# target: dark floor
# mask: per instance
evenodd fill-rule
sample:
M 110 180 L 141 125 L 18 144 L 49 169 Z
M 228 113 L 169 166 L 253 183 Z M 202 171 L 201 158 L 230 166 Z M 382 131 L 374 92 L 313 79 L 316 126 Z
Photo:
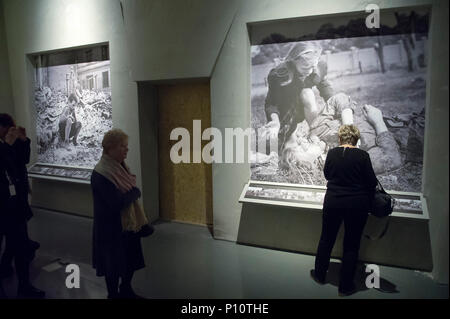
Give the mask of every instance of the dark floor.
M 340 298 L 337 293 L 338 274 L 340 265 L 338 260 L 331 262 L 328 278 L 328 284 L 321 286 L 310 279 L 309 272 L 314 263 L 314 256 L 240 245 L 233 242 L 214 240 L 206 227 L 175 223 L 157 223 L 155 227 L 156 231 L 152 236 L 143 240 L 143 246 L 147 267 L 136 273 L 133 282 L 136 293 L 148 298 L 208 299 L 212 298 L 237 299 L 245 298 L 258 299 Z M 42 244 L 33 263 L 31 275 L 34 285 L 46 291 L 48 298 L 71 299 L 77 298 L 82 299 L 106 298 L 106 290 L 103 278 L 96 277 L 90 263 L 91 235 L 92 220 L 87 218 L 40 210 L 36 210 L 35 216 L 30 223 L 30 237 Z M 391 267 L 380 266 L 381 287 L 384 291 L 365 288 L 365 272 L 362 264 L 357 280 L 359 291 L 348 298 L 449 298 L 448 285 L 437 285 L 428 273 Z M 68 289 L 65 284 L 68 274 L 64 271 L 66 263 L 77 264 L 80 268 L 80 288 Z M 3 281 L 8 296 L 15 296 L 17 283 L 14 276 Z

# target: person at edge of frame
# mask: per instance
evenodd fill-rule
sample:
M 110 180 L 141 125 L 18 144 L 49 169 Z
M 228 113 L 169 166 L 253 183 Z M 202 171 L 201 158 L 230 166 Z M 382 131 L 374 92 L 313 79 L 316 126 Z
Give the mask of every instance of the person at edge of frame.
M 26 136 L 25 128 L 20 127 L 16 127 L 13 118 L 7 114 L 0 114 L 0 215 L 1 233 L 6 237 L 6 252 L 10 257 L 4 256 L 4 257 L 13 259 L 18 280 L 17 298 L 44 298 L 45 292 L 32 286 L 29 275 L 29 267 L 35 252 L 39 244 L 31 241 L 28 236 L 27 221 L 31 218 L 32 214 L 31 210 L 28 204 L 28 193 L 29 189 L 27 171 L 25 165 L 29 162 L 30 148 L 30 141 Z M 3 297 L 6 297 L 3 290 Z

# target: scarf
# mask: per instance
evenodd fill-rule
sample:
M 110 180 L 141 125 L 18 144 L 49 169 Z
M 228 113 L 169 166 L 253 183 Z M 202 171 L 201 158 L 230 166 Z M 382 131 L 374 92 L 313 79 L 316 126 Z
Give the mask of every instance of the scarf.
M 100 160 L 95 167 L 94 170 L 95 171 L 103 176 L 113 183 L 120 192 L 124 194 L 131 190 L 134 187 L 136 187 L 136 176 L 130 173 L 129 167 L 124 163 L 122 165 L 106 154 L 103 154 Z M 142 208 L 138 201 L 136 200 L 121 211 L 122 230 L 137 232 L 145 225 L 149 223 Z

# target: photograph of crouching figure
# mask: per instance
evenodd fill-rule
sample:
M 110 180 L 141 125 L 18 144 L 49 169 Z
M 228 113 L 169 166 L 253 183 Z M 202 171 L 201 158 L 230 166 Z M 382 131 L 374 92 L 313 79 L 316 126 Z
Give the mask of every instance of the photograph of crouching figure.
M 93 168 L 102 155 L 101 138 L 105 133 L 112 128 L 112 113 L 110 71 L 110 60 L 92 62 L 39 67 L 35 69 L 35 97 L 37 145 L 37 162 L 43 164 L 49 164 L 61 166 Z
M 77 141 L 77 137 L 80 131 L 82 126 L 81 122 L 77 121 L 76 117 L 75 106 L 77 103 L 77 99 L 75 95 L 71 94 L 68 99 L 68 105 L 64 108 L 62 113 L 59 118 L 59 135 L 61 142 L 67 145 L 72 138 L 73 145 L 78 145 Z
M 386 189 L 399 191 L 420 192 L 423 160 L 423 148 L 426 90 L 425 76 L 426 72 L 426 35 L 417 35 L 416 57 L 420 62 L 411 71 L 401 35 L 349 38 L 278 43 L 252 46 L 252 127 L 257 134 L 256 139 L 277 140 L 278 153 L 263 148 L 256 149 L 251 166 L 253 180 L 325 186 L 326 182 L 322 172 L 327 151 L 338 146 L 338 130 L 341 125 L 355 124 L 362 134 L 358 146 L 369 153 L 377 176 Z M 383 47 L 381 60 L 378 49 L 380 42 Z

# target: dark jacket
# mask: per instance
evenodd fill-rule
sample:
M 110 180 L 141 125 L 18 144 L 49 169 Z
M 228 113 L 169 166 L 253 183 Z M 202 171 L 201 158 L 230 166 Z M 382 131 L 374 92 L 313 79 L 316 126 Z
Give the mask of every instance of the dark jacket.
M 324 207 L 341 208 L 349 208 L 366 212 L 368 213 L 370 203 L 371 203 L 377 183 L 377 179 L 373 170 L 369 154 L 365 151 L 357 148 L 351 148 L 337 147 L 328 151 L 324 169 L 325 178 L 328 180 L 326 193 L 324 201 Z
M 302 89 L 316 87 L 326 102 L 334 93 L 331 84 L 327 79 L 327 63 L 322 59 L 309 75 L 305 79 L 301 79 L 296 67 L 292 61 L 286 63 L 274 68 L 269 72 L 268 79 L 268 91 L 265 102 L 265 111 L 268 123 L 271 119 L 271 114 L 277 114 L 280 121 L 280 130 L 278 134 L 278 150 L 280 155 L 284 147 L 284 145 L 296 128 L 297 124 L 305 120 L 305 114 L 304 107 L 301 103 L 300 96 Z
M 284 70 L 279 70 L 279 68 L 274 68 L 269 72 L 268 79 L 268 91 L 265 102 L 265 112 L 267 117 L 267 121 L 271 121 L 271 114 L 274 113 L 278 114 L 281 124 L 286 123 L 290 118 L 295 117 L 295 125 L 305 119 L 303 107 L 299 103 L 299 95 L 302 89 L 316 87 L 326 102 L 334 93 L 331 84 L 326 78 L 327 72 L 327 63 L 322 59 L 314 69 L 312 73 L 303 80 L 299 79 L 298 71 L 292 62 L 287 62 L 284 67 Z M 293 77 L 289 84 L 281 85 L 286 79 Z
M 23 141 L 18 139 L 12 146 L 6 143 L 0 143 L 0 214 L 3 214 L 3 217 L 12 217 L 22 219 L 31 219 L 32 213 L 28 203 L 28 195 L 29 189 L 28 176 L 26 164 L 28 164 L 30 159 L 30 141 L 27 137 L 27 141 Z M 9 187 L 9 180 L 14 184 L 16 195 L 10 194 Z
M 93 244 L 93 266 L 96 270 L 98 276 L 111 275 L 120 275 L 130 271 L 138 270 L 145 266 L 141 246 L 140 237 L 130 232 L 122 232 L 121 211 L 126 207 L 139 198 L 141 194 L 138 188 L 134 188 L 127 193 L 122 194 L 116 186 L 105 177 L 94 170 L 91 177 L 91 185 L 94 203 Z
M 29 205 L 28 198 L 29 190 L 30 190 L 28 178 L 27 164 L 29 164 L 30 160 L 30 144 L 31 142 L 29 138 L 24 141 L 18 139 L 12 146 L 14 156 L 15 176 L 15 185 L 16 195 L 13 199 L 17 214 L 20 214 L 20 218 L 24 218 L 28 220 L 33 216 L 32 211 Z
M 12 146 L 15 158 L 16 174 L 16 188 L 19 189 L 15 191 L 22 192 L 28 195 L 29 189 L 28 174 L 26 165 L 30 163 L 30 146 L 31 142 L 29 138 L 24 141 L 18 139 Z
M 0 231 L 3 231 L 3 227 L 5 226 L 5 216 L 8 210 L 8 206 L 10 198 L 9 185 L 9 181 L 7 177 L 7 171 L 10 176 L 12 167 L 11 162 L 11 157 L 10 155 L 11 149 L 9 145 L 5 143 L 0 141 Z

